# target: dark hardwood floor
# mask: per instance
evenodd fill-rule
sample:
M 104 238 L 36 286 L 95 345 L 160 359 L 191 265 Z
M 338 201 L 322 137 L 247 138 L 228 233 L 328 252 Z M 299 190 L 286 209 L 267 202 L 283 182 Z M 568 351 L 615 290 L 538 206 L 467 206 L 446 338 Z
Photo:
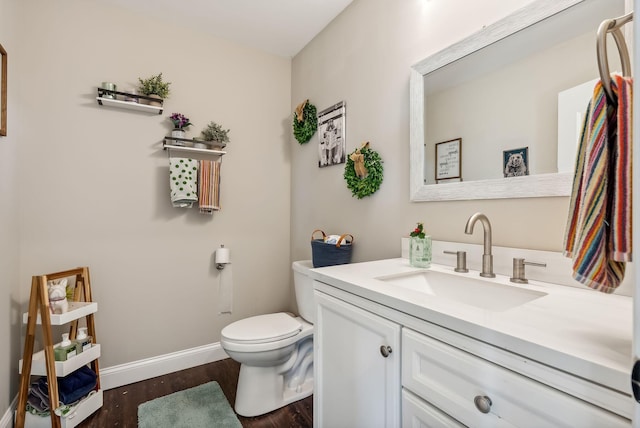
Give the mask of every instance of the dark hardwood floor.
M 212 381 L 217 381 L 231 406 L 234 407 L 239 368 L 239 364 L 231 359 L 223 360 L 136 383 L 105 391 L 103 407 L 80 424 L 80 428 L 96 428 L 109 427 L 132 428 L 137 427 L 137 409 L 139 404 L 166 395 Z M 244 427 L 312 428 L 313 404 L 312 396 L 265 415 L 251 418 L 237 416 Z

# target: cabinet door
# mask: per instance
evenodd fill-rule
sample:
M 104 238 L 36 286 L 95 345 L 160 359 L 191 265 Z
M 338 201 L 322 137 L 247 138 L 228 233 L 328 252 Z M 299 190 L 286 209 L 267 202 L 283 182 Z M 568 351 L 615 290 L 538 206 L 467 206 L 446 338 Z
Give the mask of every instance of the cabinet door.
M 400 326 L 386 319 L 320 292 L 315 292 L 317 307 L 314 344 L 314 377 L 315 381 L 314 402 L 314 426 L 319 428 L 400 427 Z

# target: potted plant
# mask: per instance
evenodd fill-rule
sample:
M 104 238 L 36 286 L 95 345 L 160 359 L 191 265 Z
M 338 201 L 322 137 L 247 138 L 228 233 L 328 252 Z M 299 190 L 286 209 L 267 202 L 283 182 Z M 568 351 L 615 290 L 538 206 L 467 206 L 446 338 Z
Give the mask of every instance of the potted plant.
M 172 137 L 181 138 L 185 138 L 185 128 L 191 125 L 189 118 L 180 113 L 172 113 L 169 118 L 174 126 L 171 135 Z M 177 144 L 178 142 L 176 139 L 175 143 Z
M 228 135 L 230 129 L 223 129 L 220 125 L 213 121 L 211 121 L 201 132 L 203 139 L 208 142 L 213 143 L 213 145 L 221 145 L 223 148 L 225 144 L 230 141 Z
M 162 100 L 168 97 L 170 92 L 169 85 L 172 83 L 163 81 L 162 73 L 145 79 L 139 78 L 139 92 L 144 95 L 149 97 L 158 99 Z M 162 104 L 159 102 L 150 100 L 148 103 L 151 105 L 159 106 Z

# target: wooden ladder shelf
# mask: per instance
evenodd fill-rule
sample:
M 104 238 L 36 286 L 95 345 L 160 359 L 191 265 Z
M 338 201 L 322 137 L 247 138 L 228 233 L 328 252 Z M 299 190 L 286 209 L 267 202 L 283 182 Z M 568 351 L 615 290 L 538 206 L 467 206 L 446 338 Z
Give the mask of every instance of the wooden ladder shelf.
M 34 346 L 37 324 L 41 324 L 44 346 L 44 363 L 46 367 L 46 372 L 51 411 L 51 427 L 56 428 L 78 424 L 83 418 L 77 417 L 78 421 L 72 424 L 64 424 L 59 416 L 54 412 L 59 402 L 59 395 L 57 377 L 66 375 L 62 373 L 56 373 L 56 363 L 54 353 L 54 342 L 52 336 L 51 325 L 59 325 L 70 324 L 70 339 L 76 339 L 79 318 L 85 318 L 88 334 L 92 339 L 92 347 L 96 347 L 96 335 L 94 319 L 94 314 L 97 310 L 97 303 L 93 304 L 89 272 L 89 267 L 80 267 L 75 269 L 32 277 L 30 297 L 26 323 L 26 332 L 16 415 L 16 427 L 21 428 L 25 427 L 26 413 L 26 407 L 32 375 L 45 373 L 32 373 L 34 357 Z M 51 315 L 48 293 L 48 281 L 60 279 L 75 277 L 75 282 L 73 298 L 69 303 L 69 311 L 62 314 Z M 72 357 L 68 360 L 74 371 L 77 364 L 83 365 L 90 364 L 97 377 L 96 391 L 100 392 L 99 403 L 93 403 L 98 409 L 102 403 L 98 357 L 100 348 L 91 361 L 86 361 L 76 356 Z

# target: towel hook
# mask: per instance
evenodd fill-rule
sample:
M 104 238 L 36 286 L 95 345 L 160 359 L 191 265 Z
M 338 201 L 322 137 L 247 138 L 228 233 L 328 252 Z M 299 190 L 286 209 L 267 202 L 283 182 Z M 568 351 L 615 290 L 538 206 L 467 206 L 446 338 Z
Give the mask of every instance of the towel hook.
M 610 72 L 608 64 L 608 59 L 606 41 L 607 33 L 611 33 L 616 43 L 621 60 L 623 77 L 631 77 L 631 72 L 630 59 L 628 49 L 623 35 L 619 28 L 633 19 L 633 11 L 621 17 L 604 20 L 600 25 L 597 32 L 597 59 L 600 76 L 603 87 L 609 99 L 615 102 L 615 97 L 612 90 Z

